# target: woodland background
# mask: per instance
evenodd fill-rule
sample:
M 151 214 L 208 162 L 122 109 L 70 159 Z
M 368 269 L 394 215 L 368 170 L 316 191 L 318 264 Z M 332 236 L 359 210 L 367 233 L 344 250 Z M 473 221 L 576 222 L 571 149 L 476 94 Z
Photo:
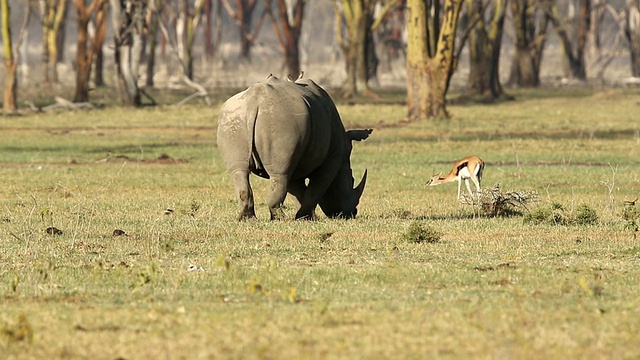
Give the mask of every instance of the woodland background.
M 154 102 L 151 89 L 183 89 L 211 104 L 207 93 L 214 89 L 242 88 L 272 73 L 282 77 L 303 71 L 323 86 L 340 90 L 345 98 L 360 94 L 371 95 L 371 89 L 407 89 L 407 2 L 403 0 L 387 1 L 363 0 L 297 0 L 218 0 L 176 1 L 104 0 L 85 1 L 75 0 L 3 0 L 3 27 L 5 111 L 14 111 L 6 92 L 15 85 L 20 98 L 14 106 L 38 109 L 57 101 L 57 106 L 73 106 L 59 98 L 69 98 L 75 102 L 91 102 L 89 91 L 100 86 L 117 88 L 122 103 L 137 106 Z M 491 101 L 505 97 L 500 83 L 516 87 L 559 86 L 637 86 L 639 81 L 640 13 L 638 0 L 511 0 L 478 0 L 450 1 L 419 1 L 442 21 L 446 4 L 460 6 L 460 10 L 451 68 L 444 93 L 451 88 L 476 100 Z M 498 92 L 478 84 L 478 77 L 492 72 L 491 66 L 497 67 Z M 528 78 L 516 73 L 523 52 L 532 60 L 535 73 Z M 471 49 L 497 53 L 480 64 Z M 18 81 L 13 86 L 9 74 L 14 66 Z

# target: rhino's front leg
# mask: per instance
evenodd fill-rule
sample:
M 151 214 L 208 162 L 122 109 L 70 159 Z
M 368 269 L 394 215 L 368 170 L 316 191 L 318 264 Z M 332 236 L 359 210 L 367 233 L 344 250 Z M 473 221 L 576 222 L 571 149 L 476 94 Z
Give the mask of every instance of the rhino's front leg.
M 249 180 L 249 170 L 237 170 L 232 172 L 232 176 L 234 185 L 238 198 L 240 209 L 238 220 L 246 220 L 255 218 L 255 213 L 253 193 Z
M 285 219 L 284 212 L 282 209 L 282 205 L 286 197 L 288 185 L 288 180 L 286 175 L 273 175 L 273 173 L 270 177 L 271 185 L 270 193 L 268 201 L 268 204 L 271 216 L 271 220 L 281 220 Z
M 312 210 L 310 214 L 306 210 L 304 213 L 300 212 L 304 199 L 304 195 L 307 187 L 305 183 L 305 179 L 298 179 L 300 180 L 290 181 L 289 183 L 289 187 L 288 191 L 297 199 L 299 207 L 299 211 L 297 213 L 296 219 L 315 220 L 316 218 L 315 213 L 315 209 Z

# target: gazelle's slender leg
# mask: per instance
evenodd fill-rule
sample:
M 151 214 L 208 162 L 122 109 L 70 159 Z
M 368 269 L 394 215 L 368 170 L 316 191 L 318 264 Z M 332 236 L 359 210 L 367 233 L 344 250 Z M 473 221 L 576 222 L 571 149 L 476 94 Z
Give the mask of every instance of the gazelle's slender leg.
M 480 182 L 476 177 L 472 177 L 471 179 L 474 183 L 476 187 L 477 191 L 477 193 L 481 193 L 481 189 Z
M 474 196 L 470 186 L 470 183 L 468 178 L 466 178 L 465 180 L 464 178 L 465 184 L 470 195 L 472 197 Z M 471 179 L 473 179 L 472 177 Z

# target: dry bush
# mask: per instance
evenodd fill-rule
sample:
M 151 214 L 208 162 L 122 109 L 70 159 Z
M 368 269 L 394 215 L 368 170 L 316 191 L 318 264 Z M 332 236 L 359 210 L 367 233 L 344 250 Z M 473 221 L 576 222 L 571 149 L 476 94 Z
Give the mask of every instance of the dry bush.
M 460 200 L 460 204 L 474 206 L 480 209 L 483 215 L 492 216 L 522 216 L 522 209 L 528 210 L 527 206 L 532 203 L 536 202 L 538 198 L 538 193 L 533 190 L 510 190 L 503 192 L 500 187 L 500 184 L 495 184 L 493 188 L 487 189 L 483 189 L 478 197 L 473 197 L 469 194 L 465 194 Z

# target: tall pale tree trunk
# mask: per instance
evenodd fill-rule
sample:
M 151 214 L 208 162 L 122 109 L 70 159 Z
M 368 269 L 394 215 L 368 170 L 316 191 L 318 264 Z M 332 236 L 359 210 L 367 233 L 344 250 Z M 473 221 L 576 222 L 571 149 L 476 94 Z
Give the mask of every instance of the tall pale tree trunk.
M 3 106 L 3 110 L 8 113 L 12 113 L 16 111 L 17 81 L 17 65 L 14 58 L 11 35 L 10 14 L 10 9 L 9 0 L 0 0 L 2 36 L 3 44 L 4 66 Z
M 463 0 L 446 0 L 441 8 L 438 1 L 428 2 L 431 6 L 427 8 L 425 0 L 407 0 L 408 45 L 407 54 L 407 88 L 408 116 L 410 120 L 428 119 L 448 117 L 446 106 L 446 95 L 454 68 L 454 53 L 457 25 Z
M 178 18 L 178 22 L 182 25 L 178 26 L 183 28 L 182 41 L 182 50 L 181 54 L 184 65 L 184 74 L 188 79 L 193 80 L 194 76 L 193 57 L 193 48 L 196 30 L 198 24 L 201 17 L 203 7 L 205 3 L 204 0 L 196 0 L 194 5 L 193 12 L 187 0 L 180 0 L 179 10 L 181 14 Z M 178 40 L 182 37 L 178 33 Z
M 640 0 L 627 0 L 627 15 L 625 25 L 625 34 L 628 40 L 630 48 L 631 64 L 631 68 L 632 76 L 636 77 L 640 77 Z
M 144 20 L 144 16 L 147 4 L 147 0 L 110 0 L 112 15 L 112 20 L 115 38 L 115 61 L 117 70 L 119 94 L 122 103 L 126 105 L 137 106 L 141 105 L 141 95 L 137 84 L 139 67 L 142 48 L 142 35 Z

